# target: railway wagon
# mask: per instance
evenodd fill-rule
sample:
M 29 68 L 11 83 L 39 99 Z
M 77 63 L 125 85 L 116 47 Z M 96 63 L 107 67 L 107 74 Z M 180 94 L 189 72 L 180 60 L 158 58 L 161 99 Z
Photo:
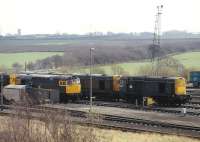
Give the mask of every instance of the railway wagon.
M 192 83 L 193 87 L 198 87 L 199 89 L 200 85 L 200 71 L 191 71 L 189 74 L 189 82 Z
M 120 99 L 120 94 L 119 96 L 120 90 L 120 76 L 118 75 L 111 76 L 107 76 L 99 74 L 93 74 L 92 77 L 92 93 L 93 97 L 97 100 L 103 100 L 107 101 L 118 100 Z M 89 99 L 90 93 L 90 75 L 81 75 L 77 76 L 80 78 L 81 86 L 82 99 L 83 98 Z
M 185 103 L 190 100 L 190 96 L 186 94 L 186 82 L 184 78 L 180 77 L 149 77 L 143 76 L 145 77 L 122 77 L 121 80 L 121 90 L 125 100 L 129 102 L 137 102 L 138 104 L 142 104 L 144 100 L 143 98 L 152 99 L 156 103 L 160 105 L 180 105 Z
M 66 102 L 69 100 L 75 101 L 76 100 L 80 97 L 81 89 L 80 79 L 79 78 L 75 76 L 65 75 L 61 75 L 43 74 L 18 74 L 16 75 L 10 75 L 10 84 L 25 85 L 29 88 L 39 88 L 44 89 L 55 90 L 59 91 L 59 94 L 60 102 Z

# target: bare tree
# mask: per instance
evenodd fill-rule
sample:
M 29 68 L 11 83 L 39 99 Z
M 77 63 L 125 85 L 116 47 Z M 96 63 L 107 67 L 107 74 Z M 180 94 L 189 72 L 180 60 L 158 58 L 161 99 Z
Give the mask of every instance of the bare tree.
M 52 57 L 52 61 L 54 64 L 54 68 L 57 68 L 63 66 L 63 62 L 64 64 L 62 56 L 56 55 Z
M 153 62 L 150 63 L 152 64 L 146 65 L 140 68 L 138 74 L 142 75 L 157 76 L 183 76 L 183 75 L 185 71 L 185 69 L 183 65 L 177 60 L 173 58 L 167 57 L 169 58 L 162 59 L 164 60 L 160 60 Z
M 128 72 L 125 71 L 124 68 L 123 68 L 120 66 L 116 64 L 113 64 L 111 67 L 112 73 L 116 75 L 128 75 Z
M 93 69 L 93 73 L 100 74 L 106 74 L 104 69 L 99 67 L 94 67 Z
M 33 62 L 29 62 L 26 66 L 27 70 L 34 70 L 35 66 Z
M 13 63 L 12 67 L 16 73 L 17 72 L 18 72 L 22 70 L 23 68 L 24 67 L 20 64 L 16 62 L 17 63 Z

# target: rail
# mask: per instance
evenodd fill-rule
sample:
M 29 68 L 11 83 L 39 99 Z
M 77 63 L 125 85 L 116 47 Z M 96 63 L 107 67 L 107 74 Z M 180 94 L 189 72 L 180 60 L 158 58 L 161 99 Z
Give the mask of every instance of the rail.
M 185 105 L 178 107 L 171 108 L 165 107 L 158 107 L 160 106 L 152 107 L 154 106 L 150 107 L 144 106 L 145 107 L 139 106 L 138 106 L 131 104 L 119 102 L 115 103 L 117 102 L 107 102 L 99 101 L 95 101 L 94 100 L 93 105 L 98 106 L 112 107 L 123 108 L 139 110 L 146 111 L 151 111 L 165 113 L 169 113 L 173 114 L 178 115 L 182 114 L 182 108 L 186 108 L 188 109 L 187 111 L 187 115 L 196 116 L 200 116 L 200 111 L 196 111 L 199 110 L 200 110 L 200 106 L 194 105 Z M 75 102 L 73 103 L 82 104 L 89 105 L 89 102 L 87 101 L 77 101 L 79 102 Z
M 40 119 L 39 116 L 41 115 L 35 115 L 36 112 L 36 114 L 40 114 L 46 112 L 56 112 L 60 111 L 63 112 L 67 112 L 71 117 L 72 121 L 79 124 L 84 125 L 88 125 L 102 128 L 111 129 L 126 130 L 124 131 L 150 132 L 165 134 L 170 134 L 184 136 L 200 139 L 200 127 L 176 124 L 169 123 L 165 122 L 148 120 L 136 118 L 132 118 L 119 116 L 103 114 L 98 115 L 99 116 L 102 121 L 102 123 L 98 123 L 97 118 L 93 118 L 93 122 L 88 119 L 89 115 L 89 113 L 84 111 L 71 110 L 64 108 L 44 107 L 45 106 L 29 107 L 9 106 L 4 106 L 4 111 L 1 111 L 0 114 L 5 115 L 10 115 L 8 114 L 16 115 L 14 110 L 18 110 L 26 112 L 28 111 L 30 116 L 34 118 Z M 86 121 L 80 121 L 73 118 L 80 118 L 84 120 Z M 98 114 L 94 113 L 94 116 Z

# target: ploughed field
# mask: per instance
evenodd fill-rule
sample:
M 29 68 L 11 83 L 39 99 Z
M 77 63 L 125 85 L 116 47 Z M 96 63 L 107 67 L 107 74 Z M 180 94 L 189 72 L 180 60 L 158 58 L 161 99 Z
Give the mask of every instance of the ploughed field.
M 78 50 L 83 49 L 88 49 L 92 47 L 104 49 L 106 49 L 110 51 L 109 48 L 121 49 L 122 53 L 126 50 L 131 51 L 137 51 L 134 49 L 140 49 L 147 48 L 151 43 L 152 45 L 152 39 L 140 39 L 122 38 L 112 37 L 114 38 L 104 37 L 93 37 L 89 38 L 85 38 L 63 39 L 1 39 L 0 42 L 0 52 L 29 52 L 46 51 L 46 52 L 50 51 L 54 52 L 59 51 L 68 51 L 75 48 Z M 196 38 L 192 39 L 187 38 L 185 39 L 162 39 L 161 42 L 161 47 L 167 50 L 165 51 L 167 52 L 174 51 L 179 52 L 177 51 L 182 51 L 182 52 L 190 50 L 199 50 L 200 39 Z

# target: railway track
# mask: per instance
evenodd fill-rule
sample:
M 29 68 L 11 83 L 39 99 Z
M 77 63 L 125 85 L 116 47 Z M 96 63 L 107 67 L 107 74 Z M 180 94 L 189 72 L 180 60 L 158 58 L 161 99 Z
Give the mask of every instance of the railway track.
M 187 95 L 188 93 L 191 97 L 191 99 L 189 103 L 190 104 L 196 106 L 198 106 L 199 105 L 200 107 L 200 88 L 187 88 Z
M 190 101 L 189 104 L 196 105 L 200 105 L 200 102 L 198 101 Z
M 175 108 L 159 107 L 148 107 L 134 106 L 136 105 L 121 102 L 115 103 L 117 102 L 107 102 L 99 101 L 95 101 L 94 100 L 93 105 L 98 106 L 114 107 L 123 108 L 139 110 L 146 111 L 151 111 L 165 113 L 169 113 L 178 115 L 182 114 L 182 108 L 187 108 L 187 115 L 196 116 L 200 116 L 200 106 L 194 105 L 184 105 L 181 107 Z M 89 101 L 80 101 L 75 103 L 79 104 L 84 104 L 89 105 Z
M 189 94 L 193 96 L 200 96 L 200 88 L 187 88 L 187 94 Z
M 88 119 L 89 113 L 87 112 L 82 111 L 70 110 L 63 108 L 46 107 L 42 106 L 36 106 L 38 107 L 31 108 L 27 108 L 21 107 L 17 108 L 18 112 L 19 110 L 27 112 L 28 111 L 30 116 L 36 119 L 42 120 L 39 117 L 41 116 L 36 114 L 44 113 L 44 111 L 49 113 L 52 112 L 59 112 L 57 111 L 67 112 L 71 117 L 72 121 L 79 124 L 84 125 L 88 125 L 103 128 L 109 129 L 113 129 L 125 131 L 142 132 L 152 132 L 156 133 L 174 135 L 185 136 L 200 139 L 200 127 L 191 126 L 185 125 L 174 124 L 165 122 L 148 120 L 136 118 L 133 118 L 118 116 L 104 114 L 100 114 L 100 119 L 102 120 L 99 124 L 99 121 L 95 118 L 91 121 L 92 120 Z M 8 115 L 12 114 L 13 115 L 18 115 L 14 113 L 14 107 L 10 107 L 6 106 L 8 110 L 2 111 L 0 113 L 2 115 Z M 76 118 L 81 118 L 81 120 L 80 120 Z
M 191 100 L 190 100 L 189 104 L 195 105 L 199 105 L 200 107 L 200 96 L 191 96 Z
M 185 104 L 187 105 L 183 105 L 183 107 L 195 110 L 199 110 L 200 112 L 200 105 L 198 104 Z
M 106 115 L 104 119 L 106 120 L 118 122 L 122 123 L 137 124 L 141 124 L 146 126 L 150 125 L 148 126 L 154 127 L 158 127 L 170 129 L 175 129 L 179 130 L 178 129 L 182 131 L 194 131 L 196 134 L 196 132 L 200 134 L 200 127 L 187 126 L 181 125 L 173 124 L 162 122 L 155 121 L 149 120 L 140 119 L 132 118 L 122 117 L 116 116 Z

